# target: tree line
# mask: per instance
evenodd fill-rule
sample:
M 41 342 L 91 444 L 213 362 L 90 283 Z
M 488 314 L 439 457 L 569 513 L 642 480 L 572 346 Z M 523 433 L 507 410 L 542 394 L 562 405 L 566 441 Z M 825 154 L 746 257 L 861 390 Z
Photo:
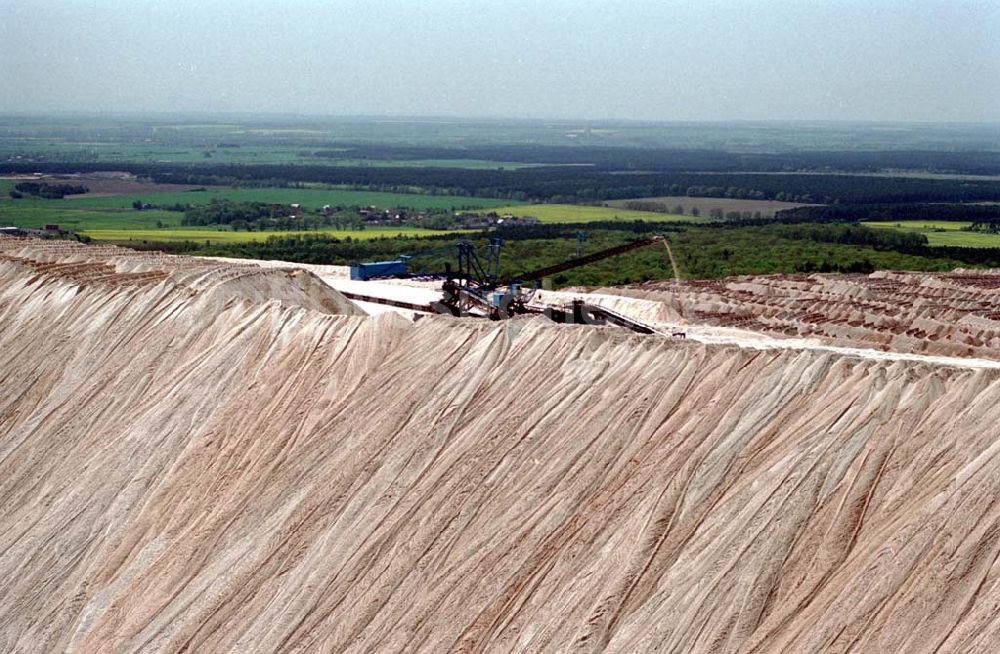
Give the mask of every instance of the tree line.
M 995 223 L 1000 223 L 1000 205 L 991 204 L 917 203 L 881 204 L 840 205 L 800 207 L 782 210 L 775 214 L 775 221 L 782 222 L 857 222 L 863 221 L 890 222 L 914 220 Z
M 89 190 L 86 186 L 69 184 L 51 184 L 44 182 L 20 182 L 15 185 L 15 192 L 10 195 L 15 198 L 15 193 L 26 194 L 42 198 L 51 199 L 61 199 L 67 195 L 86 194 Z
M 993 151 L 892 150 L 870 151 L 791 151 L 768 153 L 733 152 L 722 150 L 579 145 L 564 146 L 536 144 L 492 144 L 457 146 L 453 147 L 362 143 L 341 143 L 335 150 L 321 149 L 312 152 L 312 156 L 323 159 L 423 160 L 427 159 L 452 160 L 470 159 L 502 162 L 506 161 L 544 165 L 587 165 L 600 170 L 643 170 L 661 172 L 738 172 L 742 171 L 775 172 L 815 171 L 872 172 L 882 170 L 921 170 L 980 175 L 1000 174 L 1000 153 Z
M 671 173 L 649 172 L 623 173 L 579 168 L 528 168 L 516 170 L 487 170 L 436 168 L 322 166 L 269 164 L 248 165 L 203 163 L 199 164 L 121 163 L 115 167 L 160 183 L 192 184 L 289 185 L 310 181 L 367 190 L 487 197 L 521 202 L 532 201 L 585 204 L 611 200 L 674 195 L 744 198 L 837 204 L 857 204 L 1000 201 L 1000 181 L 839 175 L 730 173 Z M 107 164 L 81 163 L 0 163 L 0 172 L 92 172 L 106 169 Z

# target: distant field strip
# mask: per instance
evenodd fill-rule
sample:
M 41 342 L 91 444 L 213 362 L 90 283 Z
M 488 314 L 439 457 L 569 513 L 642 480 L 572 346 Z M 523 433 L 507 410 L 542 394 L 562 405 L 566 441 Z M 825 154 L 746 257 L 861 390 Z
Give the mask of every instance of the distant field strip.
M 212 228 L 181 228 L 183 212 L 152 209 L 139 211 L 132 208 L 134 201 L 160 206 L 209 204 L 213 199 L 224 199 L 239 202 L 258 202 L 290 205 L 296 202 L 311 210 L 327 204 L 338 206 L 375 206 L 383 208 L 406 207 L 417 209 L 459 209 L 481 210 L 504 204 L 510 201 L 459 196 L 389 193 L 332 189 L 266 188 L 226 188 L 204 191 L 179 191 L 139 193 L 111 196 L 82 196 L 59 199 L 45 199 L 30 197 L 16 199 L 0 198 L 0 225 L 11 225 L 27 228 L 38 228 L 46 224 L 57 224 L 63 228 L 85 233 L 96 239 L 173 241 L 200 240 L 239 242 L 265 239 L 270 235 L 285 234 L 289 232 L 237 232 Z M 439 234 L 444 232 L 413 227 L 355 230 L 329 229 L 294 233 L 326 234 L 364 239 L 400 234 L 414 236 Z M 0 190 L 12 188 L 13 182 L 3 179 Z
M 642 203 L 661 204 L 671 208 L 678 206 L 684 207 L 685 213 L 690 214 L 691 210 L 697 208 L 700 213 L 706 216 L 714 209 L 719 209 L 724 212 L 739 211 L 759 212 L 766 216 L 773 216 L 777 211 L 810 205 L 790 202 L 763 200 L 681 196 L 659 196 L 655 197 L 644 197 L 609 201 L 604 204 L 609 206 L 627 208 L 632 203 Z
M 265 188 L 234 188 L 230 189 L 216 189 L 201 192 L 197 191 L 138 194 L 108 197 L 82 197 L 48 202 L 67 203 L 73 206 L 127 208 L 136 200 L 158 205 L 191 204 L 207 204 L 214 199 L 225 199 L 237 202 L 256 202 L 280 204 L 300 204 L 307 207 L 316 208 L 327 204 L 345 206 L 407 207 L 417 209 L 441 209 L 473 207 L 496 207 L 510 202 L 502 200 L 464 196 L 435 195 L 375 192 L 331 189 Z
M 893 228 L 909 230 L 912 231 L 937 230 L 959 231 L 971 225 L 971 222 L 946 221 L 924 220 L 911 220 L 909 221 L 873 221 L 863 222 L 862 224 L 869 227 L 878 228 Z
M 104 209 L 90 208 L 70 209 L 30 205 L 0 206 L 0 225 L 14 225 L 26 228 L 40 228 L 45 224 L 57 224 L 62 228 L 80 232 L 98 240 L 128 240 L 161 242 L 204 241 L 233 243 L 265 240 L 270 236 L 285 236 L 295 234 L 322 234 L 340 238 L 369 239 L 382 237 L 407 236 L 429 236 L 461 232 L 462 230 L 432 230 L 414 227 L 375 227 L 362 230 L 323 229 L 315 230 L 265 231 L 235 231 L 214 226 L 200 227 L 182 227 L 180 223 L 183 213 L 174 211 Z
M 616 220 L 629 221 L 637 220 L 654 221 L 676 221 L 709 222 L 707 218 L 623 209 L 619 208 L 560 204 L 536 204 L 532 205 L 509 206 L 493 209 L 499 213 L 508 213 L 518 216 L 534 216 L 544 223 L 581 223 Z
M 1000 234 L 993 234 L 965 231 L 961 231 L 964 227 L 968 227 L 972 223 L 962 222 L 916 220 L 914 221 L 877 222 L 862 222 L 863 226 L 879 229 L 895 229 L 920 233 L 926 236 L 929 246 L 955 247 L 1000 248 Z
M 16 204 L 0 204 L 0 225 L 11 225 L 28 228 L 39 228 L 45 224 L 57 224 L 64 229 L 79 230 L 102 229 L 143 229 L 156 228 L 157 222 L 166 227 L 180 226 L 183 214 L 179 212 L 147 210 L 143 211 L 81 207 L 77 208 L 66 208 L 65 204 L 36 203 L 32 204 Z M 61 203 L 62 201 L 55 200 L 50 203 Z
M 332 166 L 371 167 L 442 168 L 455 168 L 477 170 L 511 170 L 549 166 L 554 164 L 526 163 L 477 159 L 433 159 L 399 160 L 385 159 L 327 158 L 314 157 L 312 158 L 303 158 L 303 162 L 313 164 L 318 163 Z
M 256 241 L 263 241 L 270 237 L 309 236 L 323 235 L 343 239 L 349 237 L 356 240 L 366 240 L 385 237 L 390 238 L 400 236 L 416 237 L 463 233 L 461 230 L 431 230 L 415 228 L 399 228 L 352 230 L 327 229 L 303 231 L 225 231 L 208 228 L 183 228 L 179 229 L 95 229 L 82 232 L 96 240 L 108 241 L 182 242 L 184 241 L 222 243 L 238 243 Z
M 389 159 L 352 156 L 335 157 L 317 156 L 310 149 L 256 145 L 245 145 L 238 148 L 206 148 L 180 145 L 110 143 L 42 143 L 13 139 L 0 139 L 0 158 L 14 157 L 27 151 L 44 154 L 48 159 L 75 159 L 84 154 L 90 159 L 112 164 L 122 162 L 186 163 L 210 163 L 216 165 L 246 164 L 251 165 L 299 164 L 338 167 L 449 168 L 480 170 L 511 170 L 560 164 L 528 163 L 470 158 L 440 159 Z M 276 133 L 295 133 L 301 137 L 309 132 L 280 130 Z

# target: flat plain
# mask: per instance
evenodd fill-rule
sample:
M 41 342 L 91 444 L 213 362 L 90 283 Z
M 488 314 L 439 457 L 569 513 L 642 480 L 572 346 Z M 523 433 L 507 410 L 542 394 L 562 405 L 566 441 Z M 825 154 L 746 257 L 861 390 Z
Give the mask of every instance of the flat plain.
M 82 196 L 65 198 L 66 202 L 81 206 L 129 208 L 136 199 L 158 205 L 187 204 L 207 204 L 214 200 L 230 200 L 236 202 L 256 202 L 280 204 L 291 204 L 296 203 L 308 208 L 317 208 L 326 205 L 354 206 L 403 207 L 418 209 L 480 208 L 501 206 L 508 201 L 477 197 L 407 193 L 394 193 L 337 189 L 271 187 L 267 188 L 211 188 L 204 191 L 133 193 L 111 197 L 92 197 Z
M 763 216 L 772 216 L 778 211 L 804 206 L 810 206 L 799 203 L 767 200 L 678 196 L 658 196 L 606 201 L 605 204 L 610 207 L 627 208 L 633 203 L 639 203 L 662 204 L 672 208 L 679 205 L 685 209 L 685 214 L 689 215 L 692 209 L 696 208 L 702 216 L 708 216 L 713 209 L 719 209 L 726 213 L 733 211 L 743 212 L 748 210 L 752 213 L 759 211 Z
M 369 239 L 388 236 L 427 236 L 452 233 L 407 226 L 358 230 L 337 229 L 240 232 L 214 227 L 182 227 L 183 212 L 158 209 L 135 210 L 132 204 L 137 201 L 159 207 L 208 204 L 215 200 L 280 204 L 301 204 L 307 211 L 328 204 L 335 206 L 374 206 L 386 208 L 485 210 L 508 202 L 503 200 L 460 196 L 360 191 L 343 189 L 270 187 L 260 188 L 194 187 L 179 185 L 147 184 L 130 179 L 73 177 L 69 179 L 45 179 L 54 183 L 77 183 L 94 188 L 97 192 L 57 199 L 45 199 L 28 196 L 12 200 L 8 195 L 18 180 L 0 178 L 0 224 L 37 229 L 46 224 L 57 224 L 62 228 L 80 232 L 96 240 L 163 242 L 196 241 L 219 243 L 232 243 L 264 240 L 272 235 L 323 234 L 340 238 Z
M 508 206 L 492 209 L 499 213 L 508 213 L 518 216 L 535 216 L 543 223 L 582 223 L 602 221 L 626 221 L 643 220 L 647 221 L 710 222 L 706 216 L 698 217 L 616 208 L 612 207 L 560 204 L 529 204 L 527 205 Z
M 119 229 L 109 228 L 88 229 L 83 232 L 94 239 L 101 241 L 128 242 L 128 241 L 169 243 L 190 241 L 204 243 L 242 243 L 266 240 L 271 237 L 322 236 L 344 239 L 367 240 L 379 238 L 412 237 L 465 233 L 465 230 L 430 230 L 417 228 L 397 227 L 369 228 L 362 230 L 323 229 L 306 231 L 298 230 L 268 231 L 239 231 L 219 229 L 212 227 L 199 228 L 195 227 L 183 227 L 174 229 Z
M 917 220 L 915 221 L 878 222 L 863 222 L 862 225 L 877 229 L 894 229 L 919 233 L 925 235 L 930 246 L 980 248 L 1000 248 L 1000 234 L 995 234 L 967 231 L 963 231 L 963 228 L 970 226 L 970 222 L 958 222 Z

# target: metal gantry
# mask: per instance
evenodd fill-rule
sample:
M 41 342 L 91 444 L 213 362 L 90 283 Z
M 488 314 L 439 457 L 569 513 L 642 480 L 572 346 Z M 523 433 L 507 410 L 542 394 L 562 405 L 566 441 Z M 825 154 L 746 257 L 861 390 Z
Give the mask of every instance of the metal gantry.
M 538 288 L 537 284 L 542 278 L 664 241 L 664 237 L 658 235 L 630 242 L 583 256 L 582 247 L 587 233 L 581 230 L 577 234 L 578 241 L 576 258 L 558 264 L 527 272 L 514 277 L 500 278 L 501 255 L 504 239 L 497 237 L 490 238 L 484 259 L 480 257 L 472 243 L 464 239 L 456 242 L 457 268 L 446 265 L 442 288 L 443 296 L 440 301 L 424 306 L 411 305 L 403 307 L 405 303 L 381 302 L 405 308 L 463 316 L 473 315 L 495 319 L 505 319 L 517 314 L 540 313 L 557 322 L 598 325 L 613 324 L 646 334 L 653 333 L 651 328 L 615 312 L 578 300 L 565 307 L 532 303 L 532 299 Z M 365 300 L 365 296 L 350 294 L 353 299 Z M 536 284 L 527 287 L 528 281 Z

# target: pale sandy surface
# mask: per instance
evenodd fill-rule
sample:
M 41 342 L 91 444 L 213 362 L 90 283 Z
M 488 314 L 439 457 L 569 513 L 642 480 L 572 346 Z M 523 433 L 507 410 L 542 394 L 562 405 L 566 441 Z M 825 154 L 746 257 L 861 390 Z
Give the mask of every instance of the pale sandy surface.
M 746 346 L 634 335 L 619 329 L 555 325 L 537 317 L 499 323 L 431 316 L 412 323 L 396 315 L 364 316 L 310 273 L 63 245 L 0 241 L 0 594 L 0 652 L 604 651 L 609 652 L 995 652 L 1000 641 L 1000 513 L 995 459 L 1000 451 L 1000 371 L 910 359 L 888 360 L 814 348 Z
M 382 280 L 358 281 L 350 279 L 350 266 L 342 266 L 294 263 L 277 260 L 264 260 L 215 257 L 206 257 L 207 260 L 242 265 L 254 265 L 269 269 L 297 269 L 308 270 L 316 275 L 324 282 L 336 290 L 379 298 L 418 304 L 429 304 L 441 299 L 441 282 L 423 282 L 412 280 Z M 376 303 L 354 301 L 356 305 L 369 315 L 378 315 L 384 313 L 396 313 L 412 319 L 417 312 Z

